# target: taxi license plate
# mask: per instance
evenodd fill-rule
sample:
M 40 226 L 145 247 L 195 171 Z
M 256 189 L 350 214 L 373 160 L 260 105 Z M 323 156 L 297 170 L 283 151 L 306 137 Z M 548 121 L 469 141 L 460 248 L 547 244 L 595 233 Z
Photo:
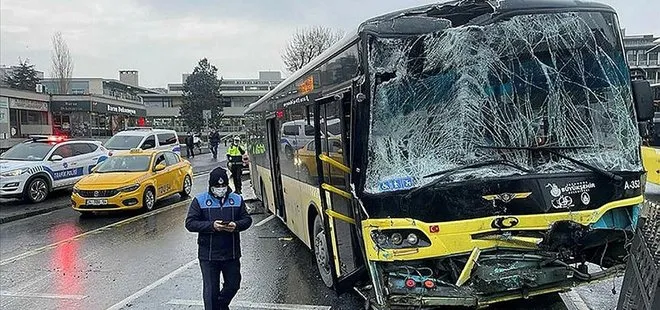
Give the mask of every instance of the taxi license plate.
M 108 202 L 108 200 L 106 199 L 87 199 L 86 202 L 87 205 L 106 205 Z

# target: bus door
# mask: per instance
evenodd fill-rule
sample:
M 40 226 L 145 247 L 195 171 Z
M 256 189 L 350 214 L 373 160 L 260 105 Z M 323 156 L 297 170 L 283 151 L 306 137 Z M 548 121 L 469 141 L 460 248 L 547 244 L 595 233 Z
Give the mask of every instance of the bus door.
M 286 221 L 286 214 L 284 202 L 280 163 L 279 152 L 280 146 L 279 131 L 276 119 L 270 117 L 267 121 L 268 150 L 269 152 L 271 177 L 274 197 L 275 214 L 283 220 Z
M 326 244 L 332 245 L 328 249 L 333 272 L 333 287 L 339 292 L 351 289 L 356 280 L 364 270 L 362 257 L 356 232 L 359 228 L 356 224 L 353 209 L 353 200 L 349 186 L 350 178 L 350 145 L 348 140 L 350 136 L 350 91 L 343 94 L 321 99 L 316 102 L 314 111 L 316 154 L 316 163 L 319 180 L 322 206 L 326 236 Z

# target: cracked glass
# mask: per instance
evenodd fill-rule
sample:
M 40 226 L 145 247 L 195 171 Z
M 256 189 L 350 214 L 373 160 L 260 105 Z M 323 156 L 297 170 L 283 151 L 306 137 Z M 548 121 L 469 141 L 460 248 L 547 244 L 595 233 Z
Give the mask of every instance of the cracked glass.
M 640 140 L 633 110 L 629 74 L 618 31 L 615 14 L 596 12 L 577 12 L 514 16 L 484 25 L 464 25 L 422 35 L 390 37 L 371 36 L 368 45 L 372 97 L 365 190 L 368 194 L 423 186 L 435 179 L 428 174 L 487 161 L 505 160 L 518 166 L 495 164 L 460 170 L 442 182 L 454 182 L 477 178 L 503 177 L 518 174 L 547 174 L 589 170 L 560 157 L 529 150 L 499 148 L 543 147 L 562 148 L 557 152 L 596 167 L 611 171 L 638 171 L 642 170 L 638 149 Z

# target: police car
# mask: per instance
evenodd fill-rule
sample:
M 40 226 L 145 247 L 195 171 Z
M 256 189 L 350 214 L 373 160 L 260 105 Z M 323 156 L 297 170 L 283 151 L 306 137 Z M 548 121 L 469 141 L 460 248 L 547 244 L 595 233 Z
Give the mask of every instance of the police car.
M 22 198 L 29 202 L 36 203 L 44 201 L 52 190 L 70 188 L 81 178 L 86 175 L 99 163 L 108 158 L 108 150 L 97 141 L 87 140 L 72 140 L 59 136 L 30 136 L 29 140 L 18 144 L 9 149 L 0 156 L 0 198 Z

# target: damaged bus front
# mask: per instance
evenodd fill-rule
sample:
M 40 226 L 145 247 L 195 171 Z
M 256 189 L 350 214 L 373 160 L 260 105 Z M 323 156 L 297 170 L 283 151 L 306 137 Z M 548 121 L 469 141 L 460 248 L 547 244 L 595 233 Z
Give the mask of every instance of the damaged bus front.
M 631 81 L 615 12 L 607 6 L 587 2 L 459 1 L 398 12 L 371 19 L 359 27 L 366 76 L 361 90 L 366 103 L 356 107 L 357 122 L 369 125 L 356 136 L 357 165 L 363 167 L 353 174 L 359 221 L 374 305 L 380 308 L 427 307 L 443 305 L 482 306 L 506 300 L 565 290 L 574 286 L 607 278 L 623 271 L 626 244 L 638 217 L 645 179 L 640 157 L 640 140 L 637 122 L 650 119 L 645 82 Z

